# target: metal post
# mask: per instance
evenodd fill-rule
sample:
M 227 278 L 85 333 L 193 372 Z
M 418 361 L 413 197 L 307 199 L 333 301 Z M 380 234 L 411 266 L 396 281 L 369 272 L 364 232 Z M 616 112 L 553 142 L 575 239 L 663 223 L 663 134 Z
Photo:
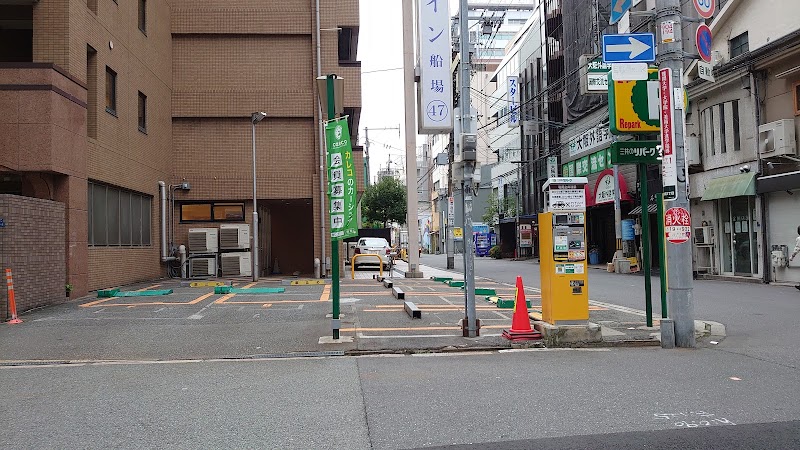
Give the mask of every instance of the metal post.
M 657 222 L 658 238 L 657 243 L 659 250 L 659 261 L 660 269 L 659 274 L 660 282 L 661 304 L 662 318 L 668 318 L 667 299 L 667 270 L 665 238 L 664 234 L 663 205 L 663 194 L 659 193 L 657 196 Z
M 474 287 L 474 249 L 472 223 L 472 204 L 473 174 L 475 165 L 475 161 L 463 161 L 463 170 L 464 188 L 462 192 L 464 200 L 464 228 L 463 232 L 464 246 L 464 263 L 465 295 L 467 318 L 467 331 L 469 337 L 476 337 L 478 333 L 477 326 Z M 462 134 L 471 132 L 470 107 L 470 66 L 468 12 L 468 0 L 460 0 L 459 22 L 460 26 L 460 36 L 459 40 L 460 50 L 461 85 L 462 89 L 459 102 L 462 124 Z
M 639 163 L 637 166 L 639 170 L 640 188 L 642 215 L 642 248 L 643 246 L 642 265 L 644 272 L 645 282 L 646 320 L 648 328 L 653 326 L 652 311 L 652 300 L 651 295 L 652 291 L 651 284 L 650 242 L 649 205 L 649 196 L 647 186 L 647 165 Z
M 687 241 L 681 244 L 667 243 L 668 275 L 669 291 L 668 295 L 670 316 L 674 320 L 675 342 L 677 347 L 695 347 L 693 295 L 693 288 L 691 242 Z M 671 20 L 674 24 L 674 41 L 667 43 L 659 43 L 658 52 L 658 69 L 672 68 L 672 86 L 683 88 L 682 82 L 684 53 L 683 46 L 681 0 L 656 0 L 656 29 L 660 30 L 660 24 Z M 690 207 L 687 192 L 688 174 L 685 170 L 684 129 L 683 109 L 679 110 L 673 109 L 672 114 L 675 133 L 674 146 L 678 176 L 678 180 L 676 188 L 677 196 L 670 206 L 683 208 L 688 211 Z
M 454 214 L 452 217 L 449 212 L 449 198 L 453 196 L 453 169 L 454 145 L 448 145 L 448 196 L 448 210 L 446 230 L 446 269 L 454 269 L 454 237 L 453 233 L 454 221 Z M 455 202 L 453 206 L 455 209 Z
M 613 165 L 614 195 L 614 209 L 615 231 L 615 253 L 612 262 L 622 258 L 623 258 L 622 243 L 621 213 L 620 200 L 621 194 L 620 189 L 618 164 Z
M 252 231 L 253 237 L 252 279 L 255 283 L 259 278 L 259 243 L 258 239 L 259 221 L 257 205 L 257 188 L 256 165 L 256 156 L 255 129 L 256 121 L 254 117 L 251 119 L 252 129 L 252 155 L 253 177 L 253 211 L 252 215 L 253 223 L 253 229 Z
M 331 237 L 332 293 L 332 338 L 337 341 L 340 337 L 340 266 L 341 262 L 339 256 L 339 241 Z M 327 117 L 330 121 L 335 118 L 334 75 L 327 75 L 326 85 L 327 97 Z
M 403 58 L 404 76 L 405 122 L 406 166 L 407 209 L 408 247 L 408 269 L 405 274 L 405 278 L 420 278 L 424 275 L 419 269 L 419 237 L 417 176 L 416 151 L 416 138 L 417 130 L 415 122 L 415 98 L 414 85 L 415 81 L 414 66 L 413 20 L 414 14 L 414 0 L 404 0 L 402 17 L 403 21 Z
M 364 128 L 365 134 L 365 145 L 364 158 L 365 186 L 370 186 L 369 175 L 369 148 L 370 144 L 368 134 L 368 128 L 366 127 Z

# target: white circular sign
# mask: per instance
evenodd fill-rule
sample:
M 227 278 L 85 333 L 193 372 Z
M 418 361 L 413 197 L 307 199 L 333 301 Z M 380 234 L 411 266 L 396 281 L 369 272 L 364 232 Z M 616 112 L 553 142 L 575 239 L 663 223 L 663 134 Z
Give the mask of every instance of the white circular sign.
M 696 9 L 701 17 L 707 19 L 712 17 L 716 8 L 716 0 L 693 0 L 694 5 Z

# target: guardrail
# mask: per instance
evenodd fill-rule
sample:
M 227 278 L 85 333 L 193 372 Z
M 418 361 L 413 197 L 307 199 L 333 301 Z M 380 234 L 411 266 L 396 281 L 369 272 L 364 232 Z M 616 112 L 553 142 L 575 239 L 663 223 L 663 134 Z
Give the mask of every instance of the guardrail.
M 379 276 L 383 277 L 382 276 L 383 270 L 383 263 L 381 258 L 379 254 L 357 254 L 352 257 L 351 262 L 351 275 L 352 279 L 355 279 L 355 262 L 357 258 L 362 257 L 374 257 L 378 258 L 379 264 Z

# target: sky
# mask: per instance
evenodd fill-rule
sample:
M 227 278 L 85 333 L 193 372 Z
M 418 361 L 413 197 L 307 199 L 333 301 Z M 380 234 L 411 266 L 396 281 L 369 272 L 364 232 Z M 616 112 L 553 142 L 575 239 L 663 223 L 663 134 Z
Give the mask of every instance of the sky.
M 362 77 L 362 109 L 359 136 L 360 144 L 364 144 L 364 127 L 370 128 L 370 173 L 373 181 L 379 168 L 385 168 L 390 158 L 392 167 L 402 166 L 405 161 L 405 142 L 402 130 L 376 130 L 380 128 L 404 128 L 404 118 L 402 32 L 402 0 L 361 0 L 360 5 L 360 24 L 358 57 L 361 61 Z
M 360 0 L 360 24 L 358 57 L 361 62 L 362 84 L 362 109 L 359 134 L 359 144 L 364 145 L 364 127 L 369 128 L 370 148 L 369 152 L 371 180 L 375 180 L 378 169 L 386 168 L 390 159 L 392 168 L 404 168 L 405 158 L 404 115 L 402 33 L 402 8 L 403 0 Z M 457 12 L 460 0 L 449 0 L 449 12 L 451 16 Z M 417 136 L 417 147 L 424 143 L 424 136 Z M 401 129 L 400 133 L 396 130 L 378 130 L 378 128 L 397 128 Z M 416 101 L 412 98 L 412 107 L 416 109 Z

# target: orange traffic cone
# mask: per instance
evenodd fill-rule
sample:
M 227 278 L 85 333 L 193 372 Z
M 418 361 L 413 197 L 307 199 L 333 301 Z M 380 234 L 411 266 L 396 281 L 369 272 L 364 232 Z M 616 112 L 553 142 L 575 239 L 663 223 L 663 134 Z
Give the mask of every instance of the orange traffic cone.
M 522 279 L 519 275 L 516 281 L 515 303 L 511 330 L 504 330 L 502 336 L 512 341 L 537 340 L 542 338 L 541 333 L 532 329 L 530 323 L 530 319 L 528 314 Z
M 23 323 L 17 316 L 13 283 L 12 272 L 10 268 L 5 269 L 6 274 L 6 278 L 8 297 L 8 306 L 11 316 L 11 320 L 7 323 L 14 324 Z

